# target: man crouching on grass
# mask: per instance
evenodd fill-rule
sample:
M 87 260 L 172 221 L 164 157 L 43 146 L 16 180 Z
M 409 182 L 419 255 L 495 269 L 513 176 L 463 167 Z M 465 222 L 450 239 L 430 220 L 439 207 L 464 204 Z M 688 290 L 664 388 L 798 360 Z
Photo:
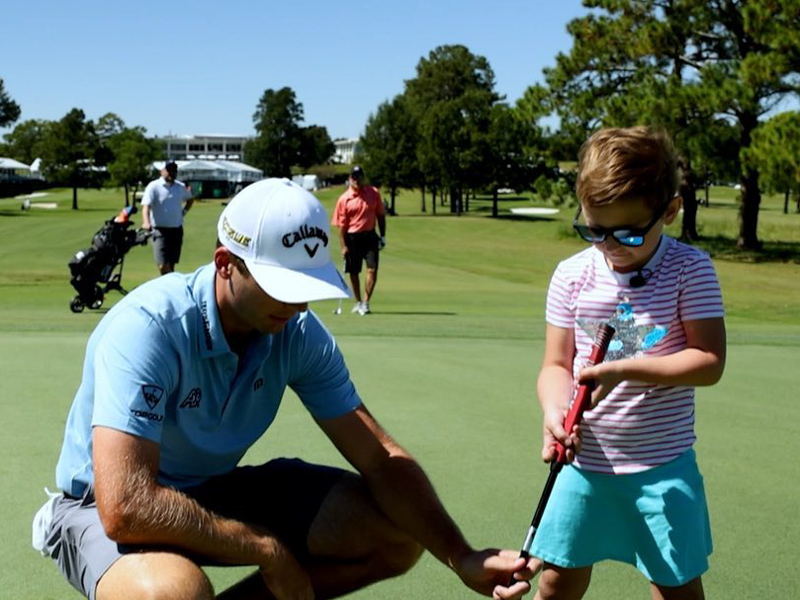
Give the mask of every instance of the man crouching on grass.
M 540 562 L 518 559 L 516 551 L 473 550 L 446 511 L 419 464 L 381 428 L 359 397 L 334 339 L 307 305 L 310 301 L 346 297 L 348 289 L 330 259 L 328 218 L 316 198 L 289 180 L 269 179 L 248 186 L 227 205 L 218 222 L 219 243 L 209 264 L 188 275 L 175 273 L 144 284 L 125 297 L 103 318 L 88 342 L 82 381 L 70 411 L 56 475 L 60 490 L 37 514 L 34 527 L 35 546 L 52 557 L 71 584 L 90 599 L 211 599 L 215 592 L 200 565 L 254 565 L 258 571 L 219 595 L 223 599 L 248 598 L 295 600 L 336 597 L 408 571 L 426 548 L 476 592 L 499 599 L 519 599 L 527 590 Z M 258 466 L 237 466 L 244 454 L 270 427 L 288 385 L 357 473 L 280 457 Z M 505 587 L 513 573 L 517 583 Z

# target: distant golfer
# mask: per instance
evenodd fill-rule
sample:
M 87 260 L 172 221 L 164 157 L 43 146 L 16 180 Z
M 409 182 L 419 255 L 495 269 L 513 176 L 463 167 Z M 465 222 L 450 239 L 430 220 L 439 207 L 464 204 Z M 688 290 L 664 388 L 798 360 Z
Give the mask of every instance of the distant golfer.
M 370 313 L 370 300 L 373 294 L 377 280 L 379 260 L 379 251 L 386 246 L 386 228 L 385 207 L 377 188 L 364 184 L 364 174 L 361 166 L 353 166 L 348 182 L 348 189 L 338 198 L 333 217 L 332 224 L 338 227 L 342 251 L 345 262 L 345 271 L 348 273 L 356 302 L 351 312 L 365 315 Z M 359 278 L 362 266 L 366 260 L 367 272 L 365 280 L 363 300 Z M 380 238 L 375 231 L 376 221 L 380 232 Z
M 706 253 L 666 236 L 662 230 L 679 215 L 677 157 L 670 138 L 644 127 L 599 130 L 581 147 L 576 191 L 580 203 L 573 227 L 592 246 L 559 263 L 551 280 L 547 299 L 545 353 L 538 381 L 538 398 L 543 411 L 544 433 L 543 459 L 554 460 L 554 440 L 566 445 L 576 443 L 575 432 L 566 432 L 561 424 L 577 382 L 595 382 L 592 400 L 596 406 L 585 413 L 580 429 L 582 442 L 573 465 L 565 468 L 557 479 L 530 552 L 546 560 L 536 599 L 581 598 L 589 585 L 594 564 L 604 560 L 624 561 L 639 569 L 650 584 L 652 598 L 703 598 L 701 575 L 707 570 L 712 544 L 705 492 L 695 455 L 695 387 L 715 384 L 723 374 L 726 354 L 726 332 L 721 292 L 712 262 Z M 603 364 L 585 367 L 597 326 L 608 320 L 616 330 Z
M 289 600 L 331 599 L 410 570 L 426 548 L 472 589 L 497 599 L 520 599 L 540 563 L 518 559 L 516 551 L 473 550 L 446 511 L 419 464 L 379 425 L 359 397 L 335 340 L 308 306 L 311 301 L 347 297 L 347 286 L 331 260 L 328 217 L 315 196 L 286 179 L 268 179 L 250 185 L 232 199 L 219 217 L 213 262 L 190 274 L 172 274 L 141 285 L 109 310 L 89 339 L 81 383 L 69 414 L 55 479 L 60 490 L 36 515 L 33 545 L 54 559 L 63 575 L 84 595 L 97 600 L 151 598 L 185 600 L 211 600 L 215 592 L 200 565 L 252 565 L 258 570 L 217 597 Z M 293 390 L 318 425 L 356 472 L 279 457 L 253 466 L 238 466 L 245 453 L 271 427 L 287 386 Z M 517 582 L 504 587 L 512 573 Z
M 142 228 L 153 231 L 152 240 L 154 258 L 159 272 L 163 275 L 174 271 L 175 265 L 179 262 L 183 239 L 183 220 L 194 201 L 191 193 L 184 183 L 177 180 L 178 165 L 173 161 L 167 161 L 161 171 L 161 177 L 151 182 L 146 186 L 141 200 L 142 212 Z

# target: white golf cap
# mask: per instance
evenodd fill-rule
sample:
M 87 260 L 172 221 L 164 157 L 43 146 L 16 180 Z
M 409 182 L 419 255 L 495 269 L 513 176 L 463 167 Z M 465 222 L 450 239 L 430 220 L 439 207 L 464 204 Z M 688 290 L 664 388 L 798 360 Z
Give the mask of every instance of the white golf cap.
M 320 202 L 308 191 L 287 179 L 269 178 L 249 185 L 236 195 L 224 209 L 218 221 L 218 237 L 223 246 L 242 259 L 258 284 L 270 297 L 285 303 L 302 303 L 325 299 L 348 298 L 349 294 L 346 283 L 330 259 L 329 246 L 330 239 L 327 213 Z

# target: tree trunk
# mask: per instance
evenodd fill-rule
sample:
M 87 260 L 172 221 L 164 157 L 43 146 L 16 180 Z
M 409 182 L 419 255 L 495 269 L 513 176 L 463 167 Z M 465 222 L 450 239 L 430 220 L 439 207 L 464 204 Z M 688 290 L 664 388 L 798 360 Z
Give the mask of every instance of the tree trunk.
M 679 192 L 683 200 L 683 213 L 681 237 L 683 241 L 690 242 L 698 240 L 699 236 L 697 230 L 697 213 L 698 207 L 695 183 L 695 175 L 690 166 L 686 164 L 681 184 L 679 188 Z
M 78 210 L 77 190 L 77 186 L 73 186 L 73 192 L 72 209 L 74 210 Z
M 423 213 L 427 212 L 426 211 L 426 204 L 425 187 L 424 182 L 421 187 L 421 196 L 420 211 Z
M 129 199 L 129 186 L 127 182 L 124 184 L 125 196 L 125 205 L 127 208 L 130 204 Z
M 789 205 L 790 191 L 788 187 L 785 191 L 785 194 L 783 212 L 784 214 L 788 214 L 788 207 Z
M 437 189 L 434 187 L 431 192 L 432 194 L 432 211 L 433 215 L 437 215 Z
M 497 217 L 498 215 L 498 188 L 494 186 L 493 193 L 492 218 L 493 217 Z
M 390 205 L 389 214 L 393 216 L 396 215 L 395 204 L 396 194 L 397 188 L 393 186 L 393 187 L 390 188 L 391 204 Z
M 743 170 L 741 180 L 741 198 L 739 214 L 739 220 L 740 228 L 736 246 L 741 249 L 758 250 L 762 247 L 758 239 L 757 230 L 761 196 L 759 188 L 759 171 L 743 164 Z M 739 119 L 742 127 L 740 137 L 740 148 L 749 148 L 751 144 L 751 134 L 758 124 L 757 116 L 754 112 L 745 114 Z
M 470 192 L 471 191 L 467 190 L 464 193 L 465 200 L 464 203 L 464 208 L 465 212 L 469 213 L 469 206 Z

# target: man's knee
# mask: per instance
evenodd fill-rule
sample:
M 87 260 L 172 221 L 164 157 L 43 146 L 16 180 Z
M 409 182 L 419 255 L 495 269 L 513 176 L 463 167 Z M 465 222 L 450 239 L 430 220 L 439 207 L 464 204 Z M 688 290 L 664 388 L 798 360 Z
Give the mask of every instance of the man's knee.
M 213 587 L 205 574 L 199 566 L 187 558 L 176 554 L 166 553 L 143 553 L 139 554 L 129 554 L 119 559 L 98 582 L 96 600 L 108 600 L 122 598 L 137 600 L 211 600 L 215 597 Z

